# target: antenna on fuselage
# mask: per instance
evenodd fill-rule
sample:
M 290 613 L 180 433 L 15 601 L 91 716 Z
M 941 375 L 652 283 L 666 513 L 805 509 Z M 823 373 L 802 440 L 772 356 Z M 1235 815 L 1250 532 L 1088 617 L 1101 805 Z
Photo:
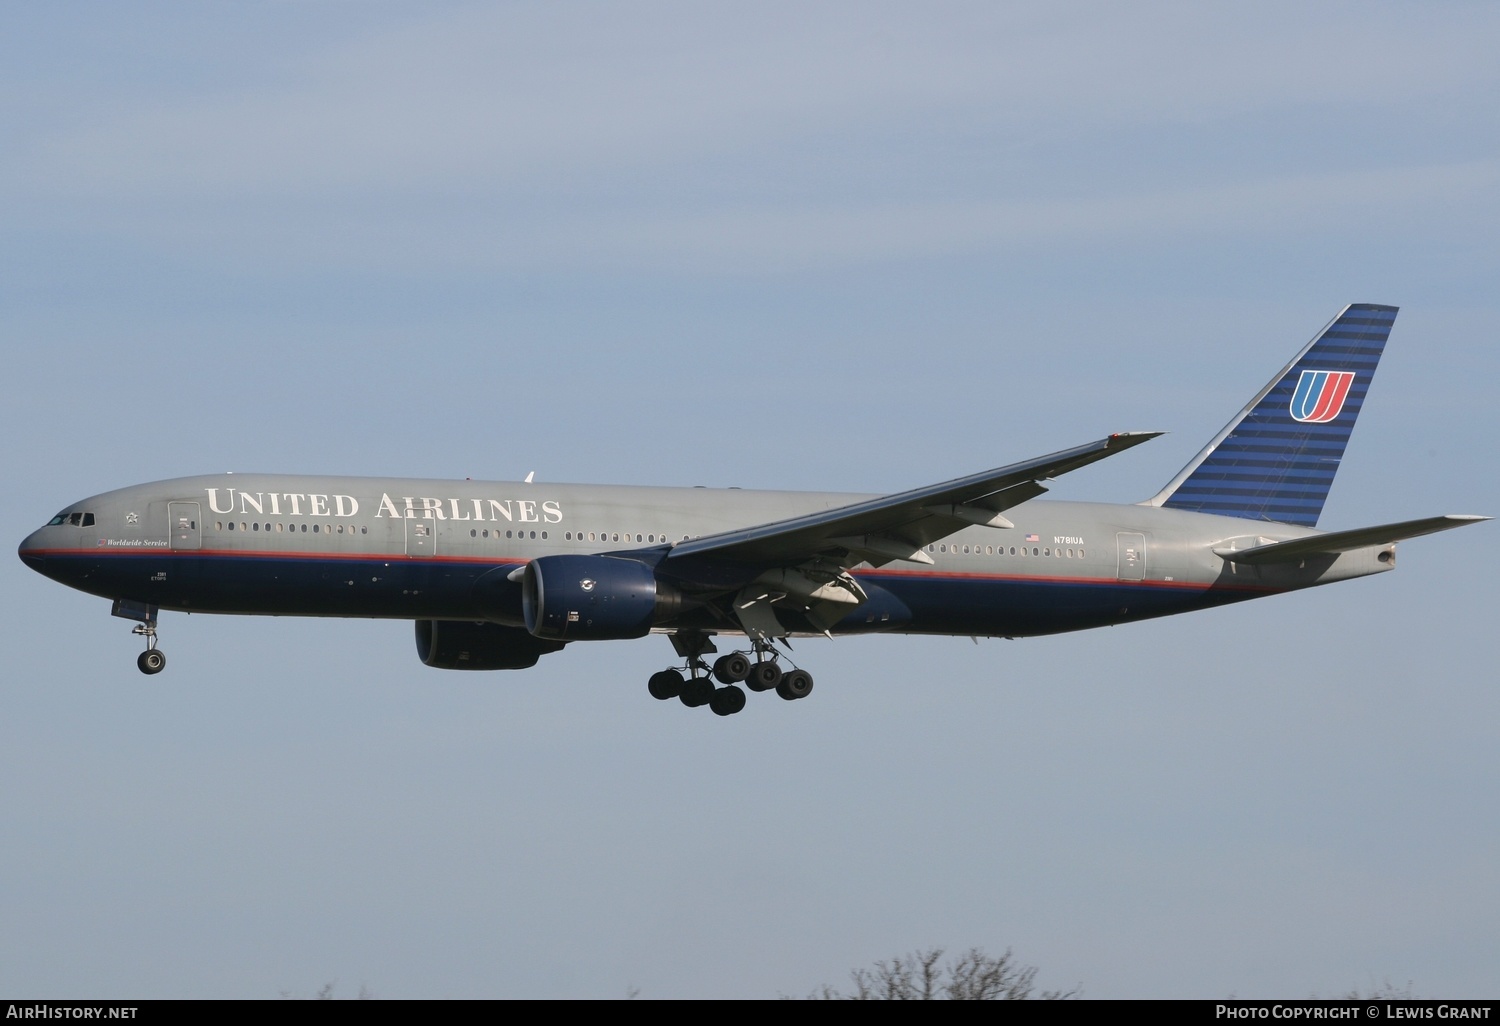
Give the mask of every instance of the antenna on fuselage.
M 530 471 L 526 476 L 523 483 L 529 484 L 533 482 L 535 471 Z

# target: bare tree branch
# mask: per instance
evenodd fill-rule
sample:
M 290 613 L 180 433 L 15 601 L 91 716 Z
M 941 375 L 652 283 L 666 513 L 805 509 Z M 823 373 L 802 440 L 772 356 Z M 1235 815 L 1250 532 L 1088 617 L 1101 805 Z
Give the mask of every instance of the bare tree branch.
M 855 969 L 850 974 L 854 989 L 846 994 L 826 984 L 809 996 L 813 1000 L 1024 1000 L 1032 997 L 1037 967 L 1017 965 L 1010 949 L 998 957 L 988 955 L 981 948 L 973 948 L 943 965 L 944 948 L 930 948 L 886 961 L 877 961 L 872 969 Z M 1078 998 L 1081 988 L 1066 991 L 1044 991 L 1034 996 L 1047 1000 Z

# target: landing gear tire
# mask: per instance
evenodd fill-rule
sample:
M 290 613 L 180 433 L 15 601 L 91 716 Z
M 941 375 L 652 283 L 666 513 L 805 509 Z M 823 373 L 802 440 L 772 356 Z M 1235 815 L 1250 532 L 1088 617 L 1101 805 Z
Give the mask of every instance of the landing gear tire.
M 710 680 L 705 677 L 696 677 L 685 681 L 678 696 L 682 704 L 690 708 L 696 708 L 710 703 L 715 690 Z
M 159 649 L 150 649 L 141 653 L 137 661 L 138 668 L 144 674 L 151 675 L 161 672 L 166 662 L 164 654 Z
M 778 695 L 782 698 L 790 701 L 805 698 L 811 691 L 813 687 L 812 675 L 802 670 L 795 670 L 784 675 L 776 688 Z
M 671 669 L 667 669 L 654 674 L 649 678 L 648 689 L 653 698 L 660 700 L 667 700 L 681 696 L 686 681 L 679 671 Z
M 715 714 L 721 716 L 728 716 L 739 712 L 745 707 L 747 699 L 744 691 L 736 686 L 730 685 L 713 691 L 709 703 L 710 707 Z
M 746 679 L 746 685 L 754 691 L 762 692 L 774 689 L 778 687 L 783 678 L 782 670 L 775 662 L 767 661 L 759 661 L 752 666 Z
M 713 676 L 723 684 L 732 685 L 745 680 L 752 669 L 750 662 L 745 654 L 736 652 L 724 655 L 715 661 L 713 668 Z

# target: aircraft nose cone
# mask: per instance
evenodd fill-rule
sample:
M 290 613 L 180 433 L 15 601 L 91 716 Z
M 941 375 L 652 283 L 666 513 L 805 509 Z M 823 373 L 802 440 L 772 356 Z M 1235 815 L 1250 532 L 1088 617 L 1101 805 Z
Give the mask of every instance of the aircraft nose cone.
M 42 546 L 39 536 L 42 532 L 38 531 L 28 536 L 21 544 L 18 549 L 18 556 L 26 565 L 37 572 L 45 574 L 46 558 L 42 553 Z

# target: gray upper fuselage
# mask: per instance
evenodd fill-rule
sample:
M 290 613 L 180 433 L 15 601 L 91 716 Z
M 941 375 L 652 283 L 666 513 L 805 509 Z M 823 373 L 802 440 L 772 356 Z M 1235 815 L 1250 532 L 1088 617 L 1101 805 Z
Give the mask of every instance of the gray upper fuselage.
M 492 608 L 510 600 L 494 574 L 543 555 L 659 550 L 681 541 L 848 505 L 871 495 L 722 489 L 243 474 L 223 474 L 162 481 L 108 492 L 67 506 L 59 523 L 35 531 L 21 546 L 22 558 L 39 571 L 96 594 L 200 611 L 512 620 L 511 611 Z M 1374 549 L 1341 554 L 1310 565 L 1235 566 L 1213 552 L 1316 534 L 1305 528 L 1145 506 L 1033 500 L 1006 510 L 1012 528 L 969 527 L 925 548 L 933 565 L 899 562 L 855 568 L 856 577 L 890 597 L 866 629 L 961 634 L 1033 634 L 1141 618 L 1386 570 Z M 862 630 L 866 623 L 854 614 L 838 631 Z M 1062 607 L 1054 617 L 1034 608 L 1039 600 Z

